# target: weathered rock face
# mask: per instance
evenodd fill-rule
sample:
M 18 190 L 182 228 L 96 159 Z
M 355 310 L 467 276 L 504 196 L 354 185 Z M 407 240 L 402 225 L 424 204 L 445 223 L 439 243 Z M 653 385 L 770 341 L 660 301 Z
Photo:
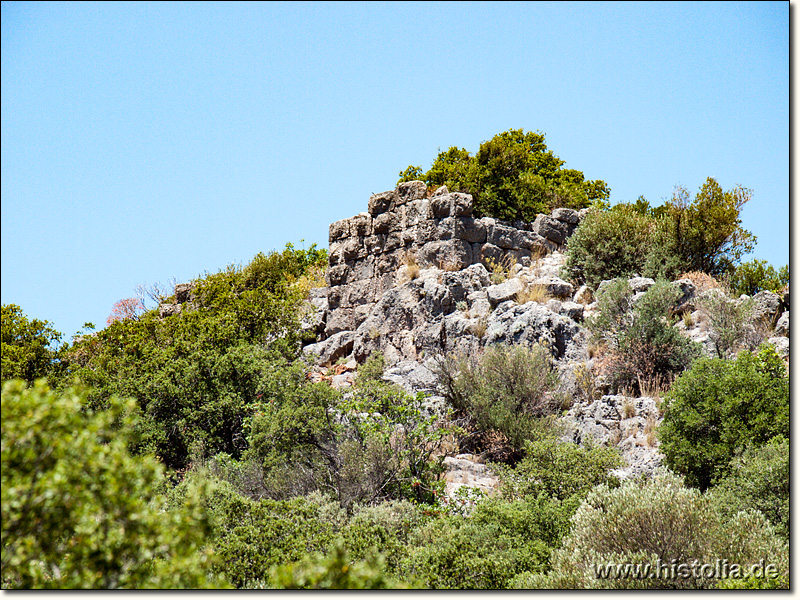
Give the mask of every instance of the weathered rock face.
M 344 331 L 355 331 L 365 322 L 375 305 L 396 284 L 395 273 L 403 263 L 424 267 L 431 266 L 455 272 L 477 263 L 487 264 L 514 260 L 523 265 L 530 264 L 532 254 L 539 255 L 556 250 L 577 227 L 584 214 L 570 209 L 557 209 L 551 216 L 541 215 L 531 224 L 520 223 L 510 224 L 486 217 L 479 219 L 472 217 L 472 196 L 460 193 L 450 193 L 444 185 L 427 198 L 425 184 L 419 180 L 400 184 L 395 190 L 373 195 L 369 200 L 367 212 L 331 224 L 329 232 L 328 309 L 323 335 L 328 336 Z M 564 294 L 573 292 L 564 288 Z
M 655 432 L 662 419 L 655 400 L 647 397 L 631 398 L 623 396 L 607 395 L 588 403 L 574 405 L 562 419 L 567 429 L 564 440 L 582 444 L 587 442 L 619 448 L 626 465 L 614 472 L 619 478 L 631 478 L 640 475 L 651 475 L 655 468 L 662 464 L 663 457 L 658 451 L 659 444 Z

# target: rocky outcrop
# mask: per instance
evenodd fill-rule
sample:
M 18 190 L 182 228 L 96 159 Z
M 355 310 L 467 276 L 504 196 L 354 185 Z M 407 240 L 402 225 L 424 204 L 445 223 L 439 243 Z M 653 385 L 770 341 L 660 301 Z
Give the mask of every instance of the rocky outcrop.
M 342 331 L 356 331 L 368 317 L 377 303 L 397 282 L 397 270 L 403 263 L 421 268 L 434 266 L 449 272 L 460 271 L 474 264 L 508 264 L 514 261 L 524 266 L 531 265 L 531 257 L 551 252 L 563 244 L 580 222 L 584 213 L 568 209 L 558 209 L 549 216 L 540 214 L 533 223 L 507 223 L 491 218 L 473 218 L 472 196 L 466 194 L 449 192 L 446 187 L 441 187 L 428 198 L 426 185 L 418 180 L 400 184 L 395 190 L 373 195 L 369 200 L 367 212 L 331 224 L 329 232 L 329 267 L 326 275 L 328 307 L 323 334 L 327 337 Z

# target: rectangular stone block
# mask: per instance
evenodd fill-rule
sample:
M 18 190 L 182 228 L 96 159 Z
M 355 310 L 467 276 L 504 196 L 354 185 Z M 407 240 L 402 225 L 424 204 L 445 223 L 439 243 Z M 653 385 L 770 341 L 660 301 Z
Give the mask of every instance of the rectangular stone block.
M 374 217 L 375 216 L 391 210 L 395 203 L 396 195 L 394 191 L 387 191 L 377 194 L 373 194 L 370 198 L 368 204 L 368 213 Z
M 487 232 L 487 242 L 504 249 L 516 249 L 520 248 L 521 240 L 520 231 L 507 225 L 497 223 Z
M 468 217 L 472 216 L 473 208 L 473 197 L 469 194 L 455 192 L 450 194 L 452 202 L 452 207 L 450 213 L 451 216 L 456 217 Z
M 326 323 L 325 334 L 328 337 L 342 331 L 353 331 L 355 328 L 355 322 L 353 308 L 337 308 L 329 313 Z
M 395 191 L 396 195 L 396 205 L 403 205 L 409 202 L 425 198 L 427 190 L 427 187 L 423 181 L 412 181 L 399 184 Z
M 426 198 L 409 202 L 405 206 L 405 227 L 410 227 L 418 224 L 430 218 L 430 202 Z
M 539 214 L 536 218 L 531 227 L 532 231 L 538 234 L 556 244 L 563 244 L 567 236 L 568 229 L 566 224 L 546 215 Z
M 350 228 L 349 219 L 344 219 L 332 223 L 329 227 L 329 243 L 336 241 L 349 236 L 350 234 Z
M 472 243 L 482 243 L 487 241 L 487 233 L 486 228 L 480 220 L 468 217 L 457 217 L 453 219 L 453 237 Z
M 401 214 L 394 210 L 379 215 L 373 219 L 373 233 L 388 233 L 400 230 L 401 228 Z
M 439 219 L 449 217 L 451 214 L 452 199 L 450 194 L 432 197 L 430 200 L 430 211 L 433 218 Z
M 363 237 L 372 234 L 372 217 L 367 213 L 361 213 L 350 219 L 350 226 L 351 236 L 356 236 Z

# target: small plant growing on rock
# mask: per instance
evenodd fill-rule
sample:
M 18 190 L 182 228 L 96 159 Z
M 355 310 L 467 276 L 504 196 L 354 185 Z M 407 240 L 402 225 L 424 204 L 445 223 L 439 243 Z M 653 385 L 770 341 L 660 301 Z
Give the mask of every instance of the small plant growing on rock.
M 502 259 L 496 260 L 490 256 L 486 258 L 486 264 L 490 272 L 490 278 L 493 284 L 498 284 L 503 282 L 511 277 L 512 271 L 517 262 L 516 258 L 510 254 L 506 254 Z
M 634 403 L 631 398 L 626 397 L 623 403 L 622 408 L 622 416 L 627 419 L 634 417 L 636 414 L 636 408 Z
M 466 312 L 468 309 L 468 304 L 466 301 L 462 300 L 456 303 L 456 309 L 461 312 Z
M 417 261 L 416 253 L 408 249 L 403 255 L 402 262 L 398 276 L 398 282 L 401 284 L 418 278 L 420 274 L 420 267 Z
M 545 302 L 550 298 L 545 286 L 536 284 L 529 285 L 521 291 L 517 293 L 516 299 L 517 303 L 521 305 L 532 301 L 540 304 Z
M 471 332 L 480 339 L 484 339 L 488 325 L 487 319 L 485 317 L 481 317 L 474 323 L 470 327 Z

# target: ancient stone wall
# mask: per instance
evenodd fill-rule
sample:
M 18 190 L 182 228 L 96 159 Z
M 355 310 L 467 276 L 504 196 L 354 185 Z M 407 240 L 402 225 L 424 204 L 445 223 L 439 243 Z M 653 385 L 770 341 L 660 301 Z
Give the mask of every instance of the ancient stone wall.
M 538 215 L 533 223 L 508 223 L 487 217 L 473 218 L 472 196 L 461 193 L 450 193 L 444 185 L 427 198 L 425 184 L 419 180 L 400 184 L 395 190 L 371 195 L 367 212 L 331 224 L 329 233 L 328 312 L 324 333 L 328 336 L 344 331 L 353 331 L 365 320 L 377 300 L 395 285 L 395 274 L 403 261 L 413 261 L 421 267 L 435 266 L 448 270 L 459 270 L 476 263 L 502 262 L 511 256 L 524 266 L 528 264 L 532 254 L 539 255 L 558 249 L 577 226 L 585 211 L 558 208 L 550 215 Z

